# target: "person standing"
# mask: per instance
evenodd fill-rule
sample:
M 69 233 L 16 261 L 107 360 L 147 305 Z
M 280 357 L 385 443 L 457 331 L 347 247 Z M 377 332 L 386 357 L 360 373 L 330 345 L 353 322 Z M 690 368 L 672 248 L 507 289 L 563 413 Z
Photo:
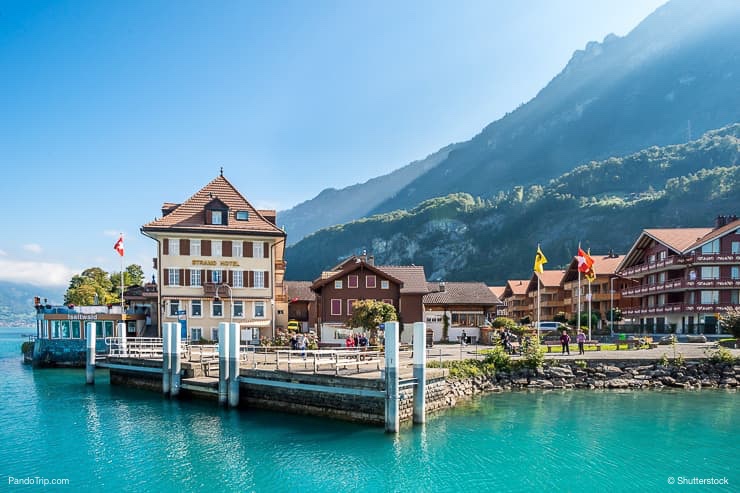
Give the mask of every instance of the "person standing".
M 306 358 L 306 349 L 308 344 L 307 337 L 303 334 L 301 334 L 298 339 L 298 349 L 301 350 L 301 354 L 303 359 L 305 360 Z
M 462 330 L 461 339 L 461 344 L 462 346 L 466 346 L 467 340 L 466 330 Z
M 570 336 L 568 334 L 566 330 L 563 330 L 560 340 L 562 347 L 562 354 L 570 354 L 569 351 Z
M 585 333 L 584 333 L 582 329 L 578 329 L 577 337 L 577 341 L 579 350 L 579 354 L 583 355 L 584 354 L 585 354 L 584 346 L 586 339 Z

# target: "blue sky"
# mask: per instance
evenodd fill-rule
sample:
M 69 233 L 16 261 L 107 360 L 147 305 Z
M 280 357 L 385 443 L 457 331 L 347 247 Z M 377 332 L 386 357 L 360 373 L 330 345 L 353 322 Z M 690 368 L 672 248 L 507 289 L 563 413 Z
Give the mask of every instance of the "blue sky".
M 163 201 L 181 202 L 211 180 L 223 165 L 225 176 L 257 207 L 283 210 L 317 195 L 325 187 L 339 188 L 387 173 L 452 142 L 468 140 L 486 125 L 530 99 L 562 69 L 574 51 L 613 32 L 623 37 L 664 0 L 480 1 L 206 1 L 0 1 L 0 194 L 4 208 L 0 246 L 0 280 L 66 286 L 71 275 L 92 266 L 118 271 L 121 262 L 112 247 L 119 232 L 125 233 L 126 263 L 139 263 L 150 276 L 155 244 L 139 234 L 140 226 L 158 216 Z

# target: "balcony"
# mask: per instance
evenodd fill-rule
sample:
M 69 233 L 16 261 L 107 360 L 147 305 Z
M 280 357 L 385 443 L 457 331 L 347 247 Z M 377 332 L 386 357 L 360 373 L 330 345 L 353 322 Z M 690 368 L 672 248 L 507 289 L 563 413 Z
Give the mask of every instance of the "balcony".
M 736 305 L 719 303 L 711 304 L 699 304 L 677 303 L 672 303 L 659 306 L 645 307 L 636 307 L 622 308 L 622 313 L 624 317 L 633 317 L 657 315 L 675 314 L 680 313 L 692 314 L 707 313 L 718 313 L 723 311 L 727 308 Z
M 740 288 L 740 279 L 731 279 L 727 278 L 713 279 L 691 280 L 681 278 L 667 281 L 663 283 L 658 283 L 650 285 L 644 285 L 621 290 L 621 295 L 625 297 L 638 297 L 656 293 L 697 289 L 717 289 Z
M 283 260 L 275 260 L 275 269 L 278 270 L 283 270 L 283 272 L 286 268 L 286 262 Z
M 706 264 L 713 265 L 740 263 L 740 254 L 727 254 L 719 253 L 717 254 L 679 255 L 670 256 L 663 260 L 652 263 L 647 263 L 634 266 L 620 271 L 619 274 L 623 276 L 633 276 L 668 270 L 680 269 L 690 265 L 697 265 Z
M 217 287 L 219 296 L 225 297 L 229 297 L 229 290 L 230 286 L 228 284 L 224 283 L 219 284 L 206 282 L 208 283 L 203 283 L 203 290 L 204 296 L 212 297 L 216 297 Z

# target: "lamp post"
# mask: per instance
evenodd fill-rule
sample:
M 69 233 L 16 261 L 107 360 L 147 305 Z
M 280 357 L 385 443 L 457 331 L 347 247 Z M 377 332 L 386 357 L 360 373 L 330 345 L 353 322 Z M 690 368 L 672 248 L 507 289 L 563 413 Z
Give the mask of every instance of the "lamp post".
M 613 338 L 613 332 L 614 300 L 614 293 L 613 282 L 616 276 L 610 277 L 610 318 L 609 316 L 610 322 L 610 337 Z

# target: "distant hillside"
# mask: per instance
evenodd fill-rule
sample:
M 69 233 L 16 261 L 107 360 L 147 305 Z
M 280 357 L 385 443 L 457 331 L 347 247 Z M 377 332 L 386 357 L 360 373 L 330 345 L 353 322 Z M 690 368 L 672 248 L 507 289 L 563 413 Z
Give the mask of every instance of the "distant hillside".
M 535 98 L 488 126 L 470 141 L 460 144 L 438 165 L 409 183 L 391 198 L 374 208 L 375 213 L 412 208 L 424 200 L 457 192 L 487 197 L 516 186 L 542 183 L 582 163 L 630 153 L 650 146 L 683 143 L 707 131 L 740 121 L 740 2 L 729 0 L 674 0 L 658 9 L 623 39 L 609 34 L 602 43 L 593 42 L 575 53 L 565 68 Z
M 477 280 L 499 285 L 509 278 L 527 277 L 531 273 L 533 255 L 538 241 L 549 259 L 548 269 L 567 265 L 580 242 L 595 253 L 626 252 L 644 227 L 703 227 L 711 225 L 714 217 L 721 213 L 740 214 L 740 123 L 707 134 L 697 140 L 684 144 L 650 148 L 627 156 L 582 165 L 543 186 L 518 187 L 485 199 L 462 193 L 431 199 L 408 211 L 394 211 L 323 230 L 307 237 L 286 251 L 288 279 L 313 279 L 322 271 L 346 256 L 364 249 L 372 252 L 380 264 L 423 264 L 430 280 Z
M 23 284 L 0 281 L 0 327 L 4 326 L 9 327 L 32 326 L 35 322 L 35 311 L 33 307 L 33 300 L 34 296 L 39 296 L 48 299 L 50 303 L 59 304 L 63 302 L 63 295 L 66 288 L 62 287 L 58 288 L 39 287 L 28 284 Z
M 279 212 L 277 220 L 279 226 L 284 227 L 288 235 L 288 244 L 294 244 L 308 234 L 328 226 L 344 223 L 367 215 L 377 206 L 394 195 L 400 190 L 421 175 L 427 172 L 444 160 L 457 145 L 451 144 L 430 155 L 423 160 L 415 161 L 389 174 L 374 178 L 363 183 L 337 190 L 333 188 L 326 189 L 313 199 L 303 202 L 288 210 Z

